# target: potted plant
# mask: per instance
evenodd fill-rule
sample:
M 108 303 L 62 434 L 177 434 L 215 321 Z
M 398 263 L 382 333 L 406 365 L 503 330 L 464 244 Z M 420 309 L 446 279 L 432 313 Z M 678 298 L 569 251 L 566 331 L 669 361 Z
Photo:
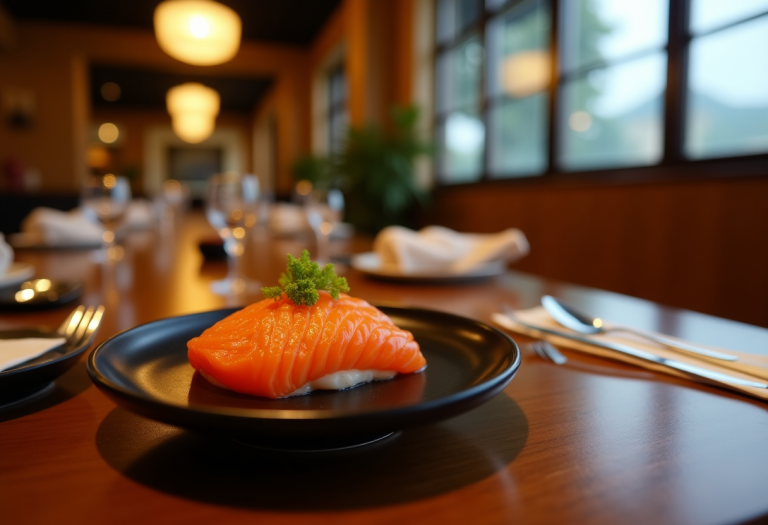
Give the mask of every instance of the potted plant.
M 414 212 L 417 206 L 425 204 L 428 199 L 428 191 L 417 185 L 414 175 L 414 161 L 422 155 L 431 154 L 433 150 L 432 144 L 420 139 L 416 132 L 418 109 L 414 107 L 393 109 L 391 126 L 386 130 L 379 126 L 370 125 L 360 128 L 350 128 L 345 141 L 339 152 L 331 156 L 328 165 L 330 177 L 341 187 L 346 197 L 346 220 L 351 223 L 360 231 L 373 234 L 390 225 L 412 226 Z

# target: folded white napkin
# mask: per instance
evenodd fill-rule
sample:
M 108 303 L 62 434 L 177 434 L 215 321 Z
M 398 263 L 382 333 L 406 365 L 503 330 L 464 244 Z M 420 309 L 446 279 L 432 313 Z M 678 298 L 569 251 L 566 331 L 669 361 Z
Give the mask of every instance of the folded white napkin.
M 272 234 L 276 236 L 288 236 L 303 233 L 312 233 L 304 207 L 296 204 L 283 202 L 274 203 L 269 206 L 269 229 Z M 330 237 L 337 238 L 349 237 L 353 234 L 354 230 L 351 224 L 345 223 L 335 223 Z M 320 212 L 326 220 L 333 222 L 337 219 L 334 212 L 326 205 L 318 205 Z
M 655 355 L 748 380 L 768 380 L 768 356 L 764 356 L 716 348 L 709 348 L 738 356 L 738 361 L 725 361 L 707 357 L 694 357 L 690 354 L 674 351 L 658 345 L 637 336 L 618 332 L 614 335 L 591 335 L 577 334 L 558 324 L 541 305 L 527 310 L 515 311 L 515 315 L 525 322 L 542 327 L 578 335 L 584 338 L 626 345 Z M 635 365 L 644 368 L 687 379 L 697 380 L 698 378 L 672 368 L 603 348 L 557 336 L 534 331 L 517 323 L 504 314 L 494 313 L 491 317 L 495 323 L 511 331 L 531 337 L 545 339 L 558 346 Z M 732 390 L 764 400 L 768 400 L 768 389 L 737 385 L 731 385 Z
M 35 209 L 23 220 L 21 230 L 32 238 L 34 242 L 49 246 L 62 246 L 84 244 L 100 244 L 103 230 L 102 226 L 91 221 L 78 209 L 67 212 L 45 207 L 40 207 Z
M 79 208 L 67 212 L 45 207 L 37 207 L 23 220 L 21 229 L 29 238 L 30 243 L 49 246 L 98 245 L 101 241 L 104 229 L 102 225 Z M 129 204 L 125 216 L 120 225 L 131 230 L 140 230 L 149 228 L 155 224 L 155 215 L 150 202 L 144 199 L 136 199 Z
M 4 235 L 0 232 L 0 276 L 5 275 L 8 271 L 12 264 L 14 259 L 14 253 L 13 249 L 10 245 L 5 242 Z
M 25 338 L 21 339 L 0 339 L 0 371 L 12 368 L 26 361 L 36 358 L 50 350 L 63 344 L 67 341 L 63 338 Z
M 156 215 L 152 203 L 145 199 L 134 199 L 128 206 L 123 222 L 126 227 L 131 230 L 142 230 L 152 228 L 156 223 Z
M 440 226 L 429 226 L 417 232 L 403 227 L 391 226 L 382 230 L 374 241 L 373 249 L 378 255 L 383 267 L 398 270 L 404 274 L 417 274 L 427 272 L 458 274 L 467 273 L 483 264 L 498 261 L 511 262 L 525 256 L 529 251 L 529 243 L 521 230 L 511 228 L 496 234 L 465 234 Z
M 269 226 L 271 233 L 278 236 L 295 234 L 310 231 L 310 227 L 302 206 L 296 204 L 281 202 L 273 204 L 270 209 Z

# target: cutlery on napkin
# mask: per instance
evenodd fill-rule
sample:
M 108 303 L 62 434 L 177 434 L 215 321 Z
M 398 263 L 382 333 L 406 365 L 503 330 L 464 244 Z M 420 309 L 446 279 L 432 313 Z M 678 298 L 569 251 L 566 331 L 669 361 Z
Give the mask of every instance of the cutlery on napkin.
M 9 339 L 0 339 L 0 371 L 6 370 L 14 367 L 22 363 L 36 358 L 55 348 L 64 344 L 67 340 L 61 336 L 56 338 L 31 338 Z
M 516 310 L 514 314 L 526 323 L 564 334 L 577 336 L 583 341 L 577 341 L 553 334 L 540 332 L 521 325 L 506 315 L 499 313 L 492 314 L 493 321 L 504 328 L 527 336 L 544 339 L 561 347 L 615 360 L 682 378 L 698 380 L 699 379 L 679 370 L 594 345 L 588 341 L 605 342 L 627 346 L 657 356 L 719 373 L 737 377 L 746 380 L 768 380 L 768 356 L 764 356 L 729 350 L 727 351 L 739 357 L 738 361 L 729 362 L 706 357 L 692 357 L 661 347 L 630 334 L 611 336 L 604 335 L 592 336 L 577 333 L 565 329 L 550 317 L 543 307 L 538 306 L 527 310 Z M 733 384 L 724 385 L 720 382 L 720 386 L 764 400 L 768 400 L 768 389 L 750 386 Z
M 529 243 L 521 230 L 511 228 L 496 234 L 465 234 L 440 226 L 430 226 L 417 231 L 398 226 L 391 226 L 382 230 L 374 240 L 373 250 L 378 256 L 383 267 L 399 271 L 404 274 L 415 274 L 431 272 L 454 274 L 464 274 L 484 264 L 495 262 L 510 262 L 525 256 L 529 251 Z

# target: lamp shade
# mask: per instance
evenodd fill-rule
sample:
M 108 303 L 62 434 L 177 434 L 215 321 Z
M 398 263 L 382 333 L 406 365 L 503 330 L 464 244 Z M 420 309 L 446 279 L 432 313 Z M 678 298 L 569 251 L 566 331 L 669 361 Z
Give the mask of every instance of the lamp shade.
M 220 106 L 220 97 L 217 91 L 198 83 L 191 82 L 176 86 L 168 90 L 166 97 L 167 110 L 172 115 L 193 113 L 209 115 L 213 118 L 218 114 Z
M 215 119 L 206 115 L 193 113 L 191 114 L 180 114 L 172 116 L 172 127 L 176 135 L 185 142 L 195 144 L 202 142 L 212 134 L 215 128 Z
M 502 86 L 505 92 L 514 97 L 526 97 L 547 88 L 550 80 L 550 58 L 547 52 L 538 50 L 532 50 L 515 53 L 504 60 L 502 68 Z
M 169 89 L 166 96 L 166 103 L 168 111 L 172 118 L 172 127 L 177 136 L 188 143 L 199 143 L 209 137 L 215 129 L 215 119 L 220 109 L 220 96 L 215 90 L 198 83 L 186 83 Z
M 166 0 L 157 6 L 154 13 L 154 25 L 156 38 L 161 49 L 171 56 L 183 62 L 201 66 L 221 64 L 230 60 L 236 55 L 240 45 L 242 26 L 240 18 L 232 9 L 212 0 Z

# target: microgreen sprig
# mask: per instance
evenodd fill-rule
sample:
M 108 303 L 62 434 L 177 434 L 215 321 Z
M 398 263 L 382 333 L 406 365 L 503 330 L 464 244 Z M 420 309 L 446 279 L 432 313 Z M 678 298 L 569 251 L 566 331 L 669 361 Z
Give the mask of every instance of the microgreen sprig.
M 298 259 L 287 253 L 287 270 L 281 276 L 278 282 L 280 286 L 270 287 L 263 287 L 261 291 L 265 297 L 278 300 L 284 292 L 294 304 L 310 306 L 315 304 L 319 299 L 319 290 L 324 290 L 329 292 L 333 299 L 338 299 L 340 292 L 348 292 L 349 288 L 346 279 L 336 275 L 333 265 L 328 263 L 321 270 L 317 263 L 311 261 L 308 250 L 303 250 L 301 257 Z

